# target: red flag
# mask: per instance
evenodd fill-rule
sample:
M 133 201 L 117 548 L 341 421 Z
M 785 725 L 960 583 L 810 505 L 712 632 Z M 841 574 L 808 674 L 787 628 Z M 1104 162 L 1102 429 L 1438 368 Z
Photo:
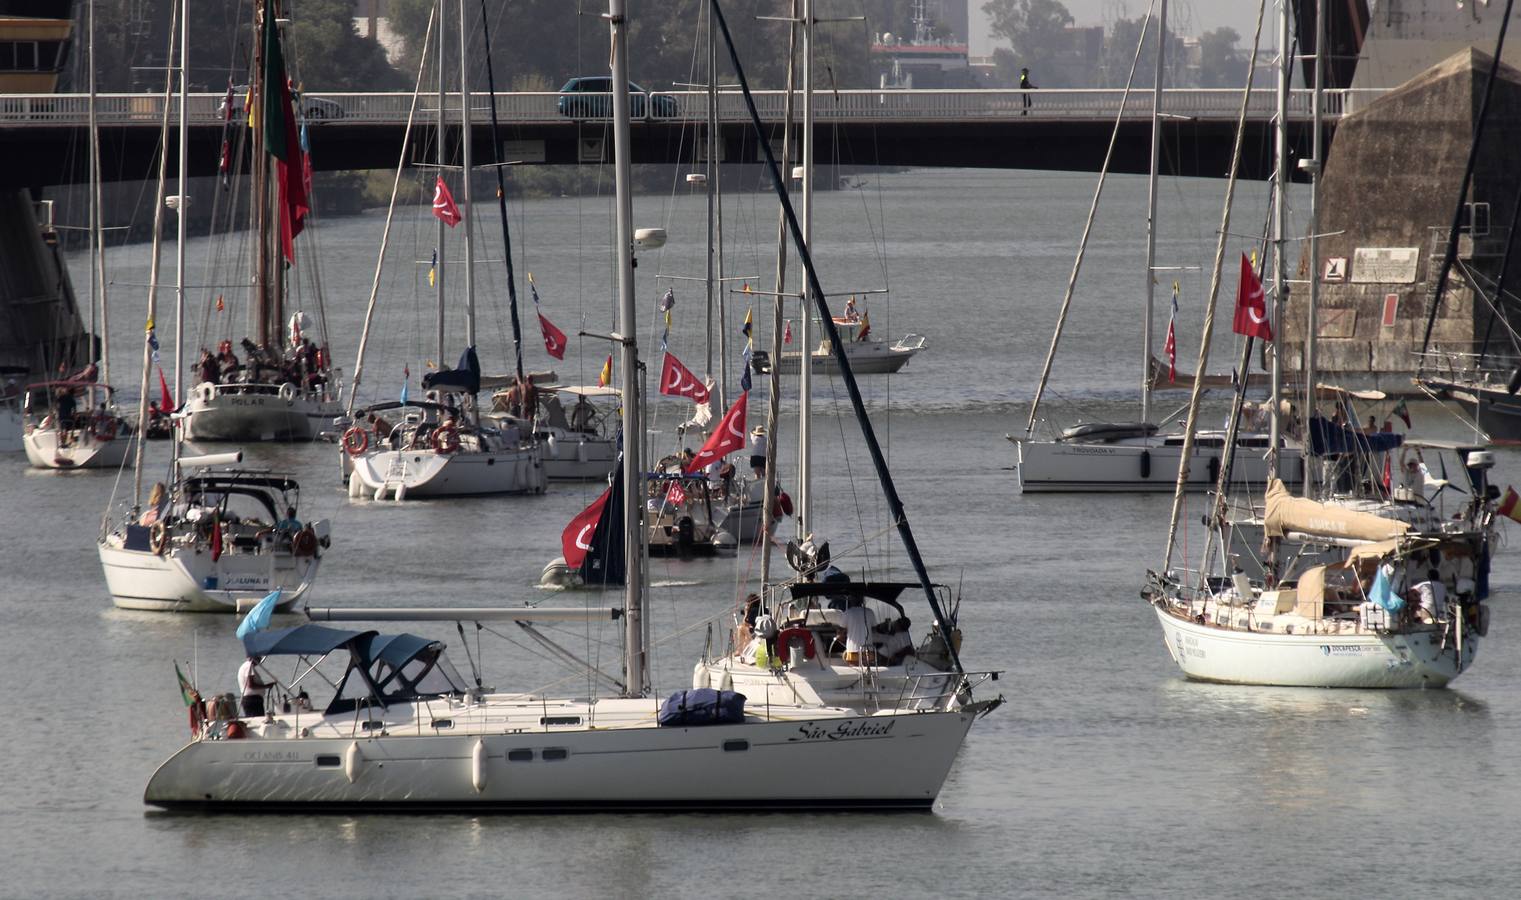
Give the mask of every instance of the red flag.
M 538 318 L 547 353 L 552 357 L 563 361 L 566 347 L 566 335 L 550 322 L 542 313 L 538 313 Z
M 1253 271 L 1247 256 L 1243 254 L 1241 260 L 1241 270 L 1233 328 L 1235 333 L 1271 341 L 1273 337 L 1272 327 L 1268 315 L 1263 289 L 1260 281 Z
M 791 344 L 793 340 L 792 329 L 790 319 L 785 322 L 783 342 L 785 344 Z
M 1176 383 L 1176 349 L 1175 330 L 1174 323 L 1170 320 L 1164 347 L 1169 363 L 1169 384 Z
M 223 536 L 219 517 L 213 519 L 209 540 L 210 542 L 210 555 L 212 563 L 218 561 L 222 553 L 222 544 Z
M 173 411 L 175 407 L 172 395 L 169 390 L 162 368 L 158 368 L 158 373 L 161 391 L 160 407 L 165 413 Z
M 744 448 L 747 442 L 745 428 L 748 391 L 741 394 L 719 422 L 712 434 L 685 469 L 686 473 L 694 473 L 731 452 Z
M 1521 509 L 1517 509 L 1521 504 L 1521 495 L 1518 495 L 1514 488 L 1508 486 L 1497 508 L 1498 513 L 1521 523 Z
M 602 511 L 610 496 L 611 488 L 608 488 L 588 507 L 572 519 L 562 533 L 562 553 L 568 567 L 572 569 L 580 568 L 591 545 Z
M 681 506 L 686 503 L 687 496 L 679 481 L 673 481 L 666 495 L 666 501 L 671 506 Z
M 1385 454 L 1382 478 L 1382 484 L 1387 494 L 1392 491 L 1392 471 L 1390 458 L 1388 452 Z
M 708 401 L 709 392 L 706 386 L 672 354 L 668 352 L 664 355 L 659 392 L 664 395 L 688 397 L 698 404 Z
M 452 228 L 456 226 L 462 219 L 460 211 L 452 195 L 442 177 L 438 176 L 436 183 L 435 194 L 432 207 L 433 215 Z

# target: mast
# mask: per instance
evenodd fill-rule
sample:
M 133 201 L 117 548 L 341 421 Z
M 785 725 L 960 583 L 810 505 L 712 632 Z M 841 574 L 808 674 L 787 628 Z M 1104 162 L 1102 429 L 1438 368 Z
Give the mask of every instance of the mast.
M 467 53 L 468 33 L 466 27 L 465 2 L 460 0 L 459 9 L 460 52 L 459 57 L 461 110 L 461 140 L 462 166 L 461 187 L 465 207 L 463 211 L 466 302 L 466 346 L 473 349 L 476 344 L 475 309 L 475 289 L 473 273 L 471 178 L 472 172 L 471 123 L 470 115 L 471 93 L 468 86 Z
M 1280 0 L 1278 28 L 1278 55 L 1274 143 L 1275 168 L 1273 197 L 1272 244 L 1274 288 L 1272 314 L 1274 342 L 1272 349 L 1270 373 L 1270 444 L 1267 456 L 1267 470 L 1269 479 L 1277 477 L 1281 434 L 1280 398 L 1282 394 L 1282 372 L 1280 347 L 1282 338 L 1282 316 L 1287 288 L 1284 259 L 1284 246 L 1287 218 L 1285 201 L 1288 175 L 1287 123 L 1287 107 L 1292 58 L 1290 51 L 1290 10 L 1288 0 Z
M 1308 436 L 1310 423 L 1316 410 L 1316 354 L 1318 339 L 1318 308 L 1320 275 L 1318 197 L 1323 165 L 1323 48 L 1326 36 L 1324 3 L 1315 0 L 1315 30 L 1313 64 L 1314 68 L 1312 97 L 1312 140 L 1309 170 L 1311 181 L 1309 201 L 1308 273 L 1309 277 L 1306 334 L 1304 352 L 1305 401 L 1303 410 L 1304 432 Z M 1312 441 L 1305 440 L 1301 449 L 1303 468 L 1302 478 L 1303 494 L 1308 497 L 1313 495 Z
M 264 46 L 265 23 L 260 19 L 255 30 L 255 46 L 253 70 L 249 91 L 252 96 L 252 134 L 253 160 L 251 164 L 251 202 L 256 240 L 254 304 L 257 338 L 260 344 L 267 344 L 269 337 L 268 295 L 269 255 L 267 186 L 268 158 L 262 151 L 264 144 L 264 58 L 266 50 Z M 265 17 L 274 16 L 273 0 L 260 0 L 257 10 Z
M 187 81 L 189 0 L 181 0 L 180 35 L 178 156 L 176 258 L 176 304 L 174 338 L 175 343 L 174 368 L 175 398 L 183 397 L 183 380 L 182 373 L 184 335 L 183 324 L 185 305 L 185 273 L 188 207 L 189 199 L 186 193 L 188 164 L 188 92 Z M 171 443 L 173 460 L 178 461 L 181 447 L 177 440 Z
M 627 70 L 625 0 L 609 0 L 608 18 L 611 36 L 611 63 L 616 202 L 616 238 L 619 354 L 623 393 L 623 452 L 625 551 L 625 695 L 631 697 L 644 697 L 648 680 L 643 621 L 643 562 L 645 537 L 642 518 L 644 490 L 641 450 L 643 435 L 640 413 L 633 249 L 630 142 L 630 107 Z
M 88 76 L 88 124 L 90 139 L 89 241 L 91 260 L 90 289 L 90 332 L 92 339 L 99 338 L 101 346 L 100 382 L 110 385 L 109 364 L 109 331 L 104 281 L 104 255 L 102 239 L 102 202 L 100 149 L 97 116 L 97 97 L 95 51 L 95 0 L 90 0 L 87 14 L 89 71 Z M 97 298 L 99 298 L 99 324 L 96 318 Z
M 715 305 L 718 301 L 715 282 L 715 257 L 716 201 L 713 184 L 716 173 L 716 85 L 713 75 L 715 64 L 715 40 L 712 16 L 710 11 L 707 17 L 706 43 L 708 72 L 706 90 L 707 109 L 705 118 L 706 130 L 705 141 L 706 163 L 705 168 L 706 227 L 705 238 L 705 273 L 706 307 L 705 330 L 705 371 L 711 375 L 715 371 L 713 338 Z M 720 395 L 716 408 L 724 409 L 726 379 L 720 382 Z
M 1158 44 L 1156 58 L 1151 121 L 1151 154 L 1149 172 L 1145 278 L 1145 306 L 1143 332 L 1143 354 L 1141 370 L 1141 422 L 1151 422 L 1151 379 L 1155 276 L 1158 186 L 1161 147 L 1160 134 L 1160 117 L 1165 67 L 1165 56 L 1167 0 L 1160 0 L 1157 27 Z
M 446 117 L 446 35 L 447 25 L 446 6 L 444 0 L 438 0 L 438 79 L 437 94 L 438 108 L 436 149 L 438 168 L 438 178 L 442 177 L 447 162 L 445 121 Z M 436 238 L 435 245 L 437 263 L 434 267 L 437 296 L 436 321 L 436 359 L 439 367 L 445 366 L 446 356 L 445 333 L 445 223 L 441 218 L 435 221 Z
M 797 497 L 795 510 L 797 534 L 800 539 L 806 537 L 812 529 L 811 414 L 813 340 L 811 298 L 810 284 L 805 280 L 802 293 L 799 338 L 799 355 L 800 363 L 798 429 L 799 455 Z M 801 150 L 803 171 L 801 206 L 801 222 L 802 242 L 810 254 L 813 246 L 813 192 L 814 158 L 813 61 L 814 0 L 802 0 L 803 17 L 802 28 L 802 123 Z
M 719 408 L 727 408 L 730 396 L 726 289 L 724 277 L 724 252 L 720 158 L 721 136 L 719 132 L 718 79 L 716 41 L 710 13 L 708 35 L 709 153 L 708 184 L 713 230 L 711 257 L 716 274 L 714 284 L 716 292 L 719 366 L 718 381 L 720 399 Z
M 515 372 L 520 379 L 524 377 L 523 345 L 517 298 L 511 240 L 506 198 L 499 129 L 488 17 L 486 7 L 486 0 L 481 0 L 481 17 L 488 83 L 492 152 L 497 184 L 497 196 L 503 235 L 510 317 L 514 344 Z

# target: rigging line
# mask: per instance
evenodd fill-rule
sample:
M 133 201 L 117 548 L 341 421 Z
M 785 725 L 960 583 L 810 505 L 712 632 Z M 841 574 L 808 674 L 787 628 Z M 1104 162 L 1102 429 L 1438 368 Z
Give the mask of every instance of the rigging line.
M 1026 425 L 1026 438 L 1032 435 L 1043 396 L 1049 380 L 1051 370 L 1074 294 L 1076 284 L 1084 258 L 1120 130 L 1132 91 L 1137 67 L 1145 41 L 1146 27 L 1152 20 L 1155 0 L 1151 0 L 1136 48 L 1109 140 L 1101 170 L 1086 219 L 1077 254 L 1066 287 L 1058 318 L 1044 363 Z

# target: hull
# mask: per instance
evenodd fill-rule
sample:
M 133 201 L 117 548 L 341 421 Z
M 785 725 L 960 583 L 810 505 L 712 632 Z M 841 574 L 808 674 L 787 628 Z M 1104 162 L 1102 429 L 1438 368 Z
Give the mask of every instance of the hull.
M 893 345 L 879 342 L 853 342 L 846 344 L 846 355 L 850 362 L 853 372 L 857 374 L 889 374 L 898 372 L 909 363 L 914 356 L 923 349 L 922 342 L 916 345 L 901 342 Z M 832 352 L 817 349 L 812 355 L 812 372 L 826 374 L 839 374 L 839 365 Z M 784 374 L 796 374 L 800 371 L 802 354 L 798 352 L 784 352 L 779 359 L 779 371 Z
M 1200 625 L 1155 608 L 1169 654 L 1188 678 L 1201 681 L 1251 685 L 1340 688 L 1442 688 L 1472 664 L 1479 643 L 1477 635 L 1465 635 L 1461 661 L 1451 643 L 1444 647 L 1441 633 L 1434 631 L 1392 634 L 1280 634 L 1244 631 Z
M 1182 458 L 1181 445 L 1017 440 L 1017 473 L 1022 492 L 1173 492 Z M 1187 484 L 1189 490 L 1213 489 L 1219 470 L 1220 447 L 1196 448 L 1190 463 Z M 1269 479 L 1266 461 L 1255 450 L 1236 453 L 1232 468 L 1232 485 L 1265 485 Z M 1285 447 L 1280 453 L 1278 476 L 1292 490 L 1302 482 L 1301 456 L 1297 447 Z
M 1521 444 L 1521 397 L 1512 396 L 1502 386 L 1488 383 L 1458 383 L 1429 381 L 1422 382 L 1437 392 L 1438 396 L 1452 399 L 1470 416 L 1476 418 L 1480 428 L 1496 443 Z
M 480 495 L 514 493 L 543 493 L 547 488 L 547 475 L 538 448 L 445 454 L 428 451 L 402 451 L 386 450 L 345 457 L 350 470 L 349 490 L 352 498 L 367 494 L 377 499 L 394 498 Z
M 762 503 L 749 502 L 737 507 L 728 507 L 724 512 L 718 524 L 719 530 L 732 535 L 738 544 L 747 546 L 756 544 L 761 538 L 763 530 L 764 511 Z
M 30 465 L 36 468 L 55 469 L 100 468 L 119 468 L 126 459 L 132 444 L 132 437 L 120 436 L 102 442 L 86 431 L 71 431 L 71 441 L 60 446 L 60 432 L 50 428 L 35 428 L 21 439 Z
M 115 546 L 108 540 L 97 545 L 112 603 L 118 608 L 150 611 L 235 613 L 279 587 L 283 595 L 277 609 L 283 611 L 292 608 L 305 596 L 316 576 L 320 562 L 320 557 L 295 558 L 287 553 L 224 554 L 214 563 L 207 551 L 175 547 L 162 555 Z
M 798 808 L 805 809 L 927 809 L 932 805 L 975 716 L 966 711 L 880 716 L 841 716 L 838 710 L 791 711 L 797 719 L 690 728 L 653 726 L 654 701 L 602 701 L 595 705 L 640 704 L 645 722 L 639 726 L 553 732 L 438 734 L 435 729 L 402 735 L 400 725 L 379 736 L 313 737 L 194 741 L 157 769 L 145 791 L 145 803 L 166 808 L 491 810 L 514 811 Z M 344 730 L 357 730 L 353 715 L 347 715 Z
M 604 480 L 610 477 L 616 464 L 618 450 L 615 440 L 599 438 L 578 440 L 557 435 L 552 441 L 542 442 L 542 463 L 547 478 L 551 480 L 592 481 Z
M 311 441 L 342 412 L 337 401 L 328 401 L 298 394 L 283 397 L 278 393 L 223 392 L 208 389 L 212 386 L 201 384 L 186 406 L 187 437 L 192 440 L 241 442 L 258 441 Z

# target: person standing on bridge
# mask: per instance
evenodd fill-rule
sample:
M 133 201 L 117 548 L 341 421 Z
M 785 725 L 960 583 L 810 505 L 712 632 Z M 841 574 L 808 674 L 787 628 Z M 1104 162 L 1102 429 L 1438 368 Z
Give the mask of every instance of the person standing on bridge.
M 1027 92 L 1038 88 L 1031 82 L 1029 69 L 1025 66 L 1021 71 L 1019 86 L 1021 90 Z M 1022 95 L 1023 105 L 1022 115 L 1027 115 L 1032 104 L 1029 94 L 1026 93 Z

